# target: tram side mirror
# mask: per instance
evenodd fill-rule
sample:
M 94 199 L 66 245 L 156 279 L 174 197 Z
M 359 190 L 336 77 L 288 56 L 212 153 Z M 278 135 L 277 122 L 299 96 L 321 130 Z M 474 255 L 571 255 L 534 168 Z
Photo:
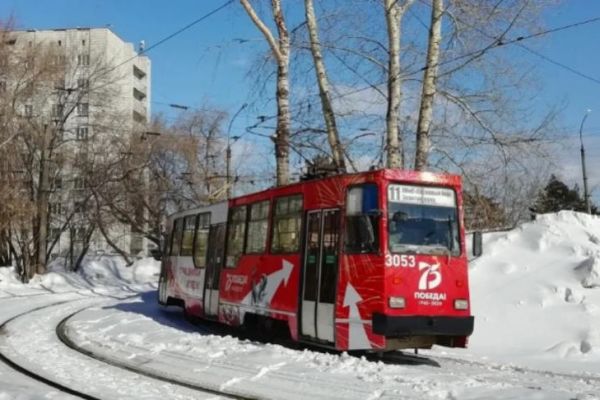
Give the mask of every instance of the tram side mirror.
M 161 248 L 154 248 L 150 250 L 150 254 L 155 260 L 160 261 L 162 260 L 162 251 L 159 249 Z
M 483 248 L 482 247 L 482 233 L 479 231 L 475 231 L 477 232 L 473 232 L 472 252 L 474 257 L 478 257 L 482 255 Z

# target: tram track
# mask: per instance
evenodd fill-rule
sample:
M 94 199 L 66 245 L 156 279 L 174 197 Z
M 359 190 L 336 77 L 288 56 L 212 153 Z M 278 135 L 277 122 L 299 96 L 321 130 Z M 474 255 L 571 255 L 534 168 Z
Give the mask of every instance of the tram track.
M 65 346 L 89 358 L 138 375 L 188 389 L 200 393 L 204 393 L 228 399 L 251 399 L 262 400 L 275 398 L 253 390 L 251 394 L 241 392 L 250 389 L 216 382 L 197 382 L 198 376 L 187 374 L 170 375 L 170 371 L 179 371 L 176 366 L 180 363 L 191 365 L 198 361 L 195 367 L 201 366 L 202 362 L 191 355 L 163 350 L 160 351 L 161 357 L 156 357 L 150 349 L 113 338 L 110 344 L 97 343 L 88 339 L 80 345 L 67 324 L 79 314 L 95 305 L 80 308 L 62 316 L 55 326 L 56 336 Z M 542 390 L 534 385 L 539 378 L 574 382 L 580 380 L 583 385 L 593 387 L 600 381 L 600 377 L 535 370 L 512 365 L 499 365 L 444 356 L 425 354 L 414 355 L 400 352 L 391 352 L 378 357 L 374 355 L 365 355 L 366 360 L 391 364 L 437 367 L 439 376 L 452 375 L 458 366 L 467 376 L 470 370 L 479 375 L 483 374 L 490 383 L 497 383 L 515 379 L 514 385 L 523 385 L 524 379 L 532 384 L 524 387 L 534 390 Z M 252 379 L 253 371 L 235 363 L 220 364 L 209 362 L 210 367 L 226 367 L 237 370 L 240 380 Z M 290 383 L 299 378 L 274 370 L 269 373 L 270 379 L 278 380 L 283 379 Z M 228 335 L 217 327 L 201 325 L 200 330 L 205 334 Z M 339 384 L 329 376 L 327 382 L 313 381 L 313 385 L 327 384 L 331 387 Z M 382 398 L 399 398 L 397 394 L 381 393 Z M 488 374 L 492 372 L 503 376 L 497 377 Z
M 47 378 L 29 369 L 7 357 L 0 348 L 0 361 L 12 369 L 27 377 L 43 384 L 51 387 L 63 393 L 86 400 L 100 400 L 99 398 L 90 395 L 64 385 L 60 383 Z M 0 325 L 0 339 L 5 334 L 6 326 L 15 320 L 34 312 L 72 302 L 86 299 L 74 299 L 55 302 L 34 308 L 18 314 L 4 321 Z
M 572 373 L 551 371 L 532 368 L 515 365 L 507 364 L 488 363 L 474 360 L 469 360 L 448 356 L 436 356 L 435 359 L 439 361 L 441 366 L 443 367 L 445 363 L 451 363 L 457 365 L 478 367 L 500 372 L 504 372 L 508 370 L 518 373 L 525 374 L 535 374 L 550 377 L 556 377 L 575 380 L 582 380 L 588 382 L 597 382 L 600 386 L 600 375 L 596 375 L 589 373 L 582 373 L 578 374 Z
M 216 361 L 206 361 L 187 354 L 166 350 L 160 350 L 160 357 L 156 357 L 148 348 L 122 341 L 117 338 L 111 338 L 111 344 L 107 346 L 89 339 L 84 339 L 83 345 L 77 344 L 77 340 L 70 337 L 68 322 L 86 309 L 83 308 L 65 317 L 56 327 L 56 334 L 64 344 L 74 350 L 104 363 L 138 374 L 172 384 L 195 390 L 213 394 L 225 398 L 248 400 L 271 400 L 280 398 L 282 392 L 257 389 L 255 385 L 243 388 L 237 385 L 238 382 L 254 382 L 268 372 L 273 387 L 290 389 L 306 383 L 305 378 L 300 374 L 278 371 L 276 365 L 273 369 L 262 367 L 254 368 L 234 360 Z M 291 398 L 331 398 L 331 392 L 321 393 L 325 388 L 338 387 L 339 391 L 346 394 L 336 398 L 369 398 L 372 394 L 372 390 L 359 383 L 350 384 L 346 381 L 339 381 L 333 376 L 311 377 L 311 385 L 317 392 L 303 394 L 293 390 L 285 395 Z M 169 375 L 169 371 L 182 371 L 181 365 L 188 365 L 188 369 L 206 371 L 206 367 L 215 369 L 215 374 L 220 377 L 209 384 L 203 383 L 202 374 L 194 376 L 187 374 Z M 233 333 L 220 326 L 203 326 L 199 327 L 203 335 L 229 336 Z M 383 400 L 412 398 L 382 392 L 379 398 Z M 351 392 L 353 396 L 347 397 Z
M 146 369 L 137 368 L 130 364 L 117 359 L 101 355 L 88 349 L 82 347 L 76 344 L 67 334 L 67 322 L 76 315 L 90 307 L 85 307 L 70 314 L 61 320 L 56 327 L 56 334 L 58 338 L 63 344 L 71 349 L 98 361 L 141 375 L 164 382 L 194 390 L 219 396 L 223 398 L 238 400 L 263 400 L 264 398 L 260 397 L 244 395 L 237 393 L 219 390 L 213 387 L 195 384 L 171 377 L 165 375 L 164 371 L 158 372 L 153 372 Z
M 75 373 L 67 371 L 55 371 L 51 368 L 44 367 L 30 351 L 14 344 L 19 342 L 17 333 L 22 331 L 19 326 L 28 325 L 27 321 L 39 320 L 40 313 L 60 315 L 62 309 L 72 314 L 74 303 L 89 300 L 93 303 L 76 309 L 80 311 L 90 309 L 104 303 L 109 304 L 117 299 L 124 300 L 139 296 L 139 293 L 118 295 L 110 295 L 91 292 L 87 294 L 72 292 L 68 294 L 82 296 L 58 301 L 52 301 L 28 309 L 0 322 L 0 362 L 10 370 L 15 371 L 20 375 L 37 383 L 42 387 L 54 389 L 61 398 L 75 398 L 95 400 L 102 400 L 116 398 L 137 398 L 137 396 L 123 396 L 119 387 L 123 389 L 123 385 L 106 389 L 101 383 L 95 382 L 95 387 L 88 390 L 83 378 L 77 381 Z M 158 397 L 155 393 L 155 398 L 183 398 L 188 399 L 205 398 L 248 399 L 252 397 L 234 396 L 209 391 L 203 388 L 186 386 L 176 382 L 169 383 L 183 389 L 164 389 L 168 386 L 158 386 L 154 383 L 150 386 L 161 387 L 161 391 L 167 390 L 165 394 Z M 100 360 L 96 357 L 91 358 L 87 355 L 77 352 L 79 365 L 91 366 L 86 358 L 95 363 L 101 362 L 115 367 L 116 362 L 109 363 Z M 147 386 L 154 380 L 162 382 L 167 380 L 135 370 L 129 370 L 128 374 L 132 373 L 145 380 Z M 65 346 L 63 351 L 55 347 L 51 349 L 55 357 L 63 358 L 67 356 L 73 359 L 73 354 L 67 355 L 64 351 L 71 352 L 72 348 Z M 56 335 L 57 327 L 60 323 L 49 325 L 45 335 L 49 335 L 51 331 L 55 343 L 65 344 Z M 53 362 L 45 360 L 46 366 Z M 70 369 L 77 372 L 77 366 Z M 123 381 L 127 383 L 127 378 L 121 377 Z M 139 379 L 133 378 L 139 385 Z M 58 307 L 59 309 L 53 312 L 51 310 Z M 64 319 L 64 312 L 60 319 Z M 106 367 L 101 370 L 106 371 Z

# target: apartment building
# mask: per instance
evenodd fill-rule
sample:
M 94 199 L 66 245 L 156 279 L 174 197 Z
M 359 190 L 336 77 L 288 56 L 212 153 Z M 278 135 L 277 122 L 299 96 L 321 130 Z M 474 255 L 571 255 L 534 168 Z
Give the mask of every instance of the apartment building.
M 25 117 L 48 115 L 52 117 L 62 143 L 55 152 L 62 155 L 59 171 L 52 171 L 53 163 L 48 163 L 47 186 L 50 193 L 48 202 L 49 214 L 48 231 L 53 255 L 64 255 L 84 241 L 90 244 L 90 252 L 112 252 L 111 248 L 98 228 L 91 231 L 85 217 L 86 209 L 90 197 L 86 181 L 79 172 L 81 160 L 93 157 L 109 157 L 106 144 L 120 139 L 124 144 L 142 134 L 150 117 L 151 91 L 151 64 L 149 58 L 139 51 L 144 49 L 142 42 L 136 50 L 135 45 L 124 41 L 108 28 L 75 28 L 65 29 L 12 31 L 9 45 L 22 52 L 33 51 L 44 54 L 44 61 L 61 66 L 59 73 L 53 75 L 54 82 L 48 82 L 47 87 L 52 99 L 37 91 L 22 104 L 22 112 Z M 145 239 L 126 221 L 116 219 L 103 229 L 113 243 L 133 255 L 145 252 L 147 247 Z M 42 59 L 38 53 L 36 60 Z

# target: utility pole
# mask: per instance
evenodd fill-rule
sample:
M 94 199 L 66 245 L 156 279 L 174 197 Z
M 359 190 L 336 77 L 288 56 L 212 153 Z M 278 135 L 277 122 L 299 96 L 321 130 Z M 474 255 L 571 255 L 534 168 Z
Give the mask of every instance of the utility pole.
M 585 153 L 582 136 L 583 127 L 586 120 L 588 116 L 591 111 L 592 110 L 588 109 L 585 114 L 583 118 L 581 123 L 579 132 L 580 140 L 581 148 L 580 146 L 583 180 L 584 197 L 585 205 L 588 214 L 591 214 L 591 208 L 588 190 L 586 169 L 585 158 Z
M 231 170 L 231 160 L 232 156 L 231 151 L 231 128 L 234 121 L 241 112 L 243 110 L 247 107 L 247 103 L 244 103 L 237 111 L 232 117 L 228 126 L 227 135 L 226 161 L 226 187 L 227 199 L 230 199 L 232 197 L 233 185 Z M 239 137 L 234 137 L 235 140 L 239 139 Z

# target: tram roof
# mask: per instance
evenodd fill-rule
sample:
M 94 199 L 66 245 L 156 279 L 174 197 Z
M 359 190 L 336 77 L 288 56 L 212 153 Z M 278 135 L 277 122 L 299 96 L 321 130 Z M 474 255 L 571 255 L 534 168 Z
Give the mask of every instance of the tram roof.
M 459 175 L 396 169 L 380 169 L 355 173 L 342 174 L 338 175 L 291 183 L 280 187 L 272 187 L 261 191 L 240 196 L 233 198 L 228 201 L 224 201 L 210 205 L 197 207 L 170 215 L 168 219 L 173 219 L 205 212 L 212 212 L 211 223 L 226 222 L 228 205 L 242 205 L 269 198 L 290 195 L 304 192 L 314 186 L 331 184 L 338 188 L 369 182 L 390 181 L 413 184 L 432 185 L 439 185 L 457 188 L 461 187 L 461 179 Z

